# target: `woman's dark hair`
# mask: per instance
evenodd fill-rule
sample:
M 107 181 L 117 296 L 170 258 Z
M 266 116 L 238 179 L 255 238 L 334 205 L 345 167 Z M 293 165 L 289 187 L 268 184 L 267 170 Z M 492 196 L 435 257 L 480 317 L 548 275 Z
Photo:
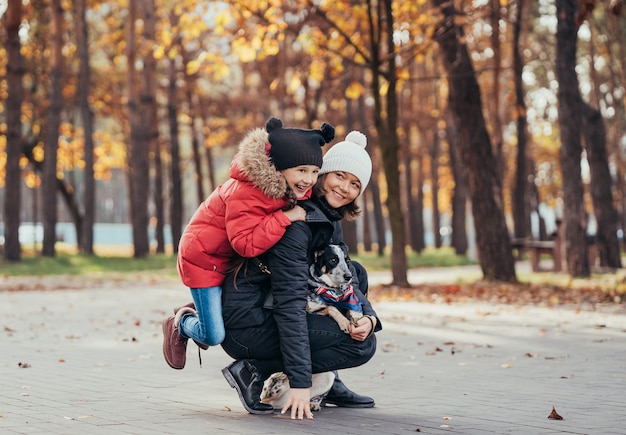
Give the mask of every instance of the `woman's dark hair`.
M 351 202 L 340 208 L 337 210 L 344 216 L 342 217 L 348 221 L 352 221 L 356 219 L 362 212 L 356 203 L 356 199 Z M 324 173 L 326 174 L 319 175 L 317 182 L 313 189 L 313 194 L 319 197 L 323 197 L 326 192 L 323 187 L 325 178 L 327 177 L 328 173 Z

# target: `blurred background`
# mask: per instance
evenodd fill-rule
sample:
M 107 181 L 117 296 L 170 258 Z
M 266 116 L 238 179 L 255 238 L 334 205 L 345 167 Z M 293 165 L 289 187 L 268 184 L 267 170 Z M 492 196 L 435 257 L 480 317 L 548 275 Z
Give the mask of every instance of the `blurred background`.
M 351 250 L 390 256 L 394 283 L 406 283 L 406 254 L 445 246 L 480 263 L 485 279 L 515 280 L 515 251 L 539 245 L 562 251 L 564 268 L 573 276 L 587 276 L 594 267 L 621 268 L 622 231 L 626 223 L 625 177 L 626 167 L 626 55 L 624 44 L 626 25 L 621 0 L 476 0 L 250 1 L 0 0 L 0 230 L 4 261 L 20 262 L 26 244 L 43 256 L 55 256 L 59 240 L 76 247 L 77 255 L 98 255 L 102 245 L 126 245 L 138 259 L 156 253 L 176 253 L 179 236 L 198 204 L 226 179 L 232 157 L 246 132 L 263 126 L 270 116 L 280 117 L 288 127 L 317 128 L 325 121 L 335 125 L 337 142 L 353 129 L 365 132 L 374 165 L 373 179 L 360 199 L 364 216 L 343 228 Z M 586 255 L 592 245 L 597 256 Z

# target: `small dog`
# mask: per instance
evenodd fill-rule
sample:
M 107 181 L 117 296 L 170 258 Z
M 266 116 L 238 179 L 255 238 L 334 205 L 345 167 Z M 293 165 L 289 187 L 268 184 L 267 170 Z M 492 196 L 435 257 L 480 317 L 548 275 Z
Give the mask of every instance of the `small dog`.
M 363 318 L 362 306 L 352 288 L 352 274 L 349 267 L 349 258 L 347 250 L 344 246 L 330 244 L 314 253 L 313 260 L 309 270 L 309 292 L 307 296 L 307 312 L 330 316 L 337 322 L 343 332 L 349 333 L 349 324 L 356 325 L 358 319 Z M 342 311 L 346 312 L 345 316 Z
M 278 372 L 273 374 L 265 381 L 260 395 L 261 403 L 270 404 L 276 409 L 281 409 L 286 405 L 290 388 L 290 385 L 286 374 L 282 372 Z M 311 410 L 315 411 L 319 411 L 321 406 L 322 401 L 332 386 L 335 378 L 334 372 L 325 372 L 312 375 L 311 399 L 310 406 Z

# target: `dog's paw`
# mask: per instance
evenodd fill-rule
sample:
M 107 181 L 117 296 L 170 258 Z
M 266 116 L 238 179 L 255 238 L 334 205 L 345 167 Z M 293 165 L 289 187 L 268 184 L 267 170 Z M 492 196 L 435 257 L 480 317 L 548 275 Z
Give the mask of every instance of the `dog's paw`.
M 360 319 L 364 317 L 364 315 L 362 313 L 350 310 L 348 313 L 348 315 L 350 322 L 353 326 L 357 326 Z
M 344 317 L 344 318 L 337 321 L 338 325 L 343 332 L 347 334 L 349 334 L 349 326 L 351 325 L 351 321 Z
M 313 411 L 320 411 L 321 409 L 321 403 L 325 396 L 325 394 L 321 395 L 319 395 L 310 399 L 310 409 Z

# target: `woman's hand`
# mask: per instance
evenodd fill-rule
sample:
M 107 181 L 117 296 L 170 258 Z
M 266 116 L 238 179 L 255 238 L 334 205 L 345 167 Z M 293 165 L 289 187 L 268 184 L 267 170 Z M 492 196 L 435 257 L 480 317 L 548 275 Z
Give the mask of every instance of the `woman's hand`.
M 372 316 L 364 316 L 357 320 L 357 325 L 350 324 L 349 329 L 349 334 L 352 339 L 359 341 L 363 341 L 371 335 L 376 324 L 376 318 Z
M 314 419 L 310 407 L 310 388 L 291 388 L 289 394 L 288 402 L 280 412 L 284 415 L 290 407 L 291 409 L 291 419 L 297 419 L 301 420 L 305 417 L 308 419 Z

